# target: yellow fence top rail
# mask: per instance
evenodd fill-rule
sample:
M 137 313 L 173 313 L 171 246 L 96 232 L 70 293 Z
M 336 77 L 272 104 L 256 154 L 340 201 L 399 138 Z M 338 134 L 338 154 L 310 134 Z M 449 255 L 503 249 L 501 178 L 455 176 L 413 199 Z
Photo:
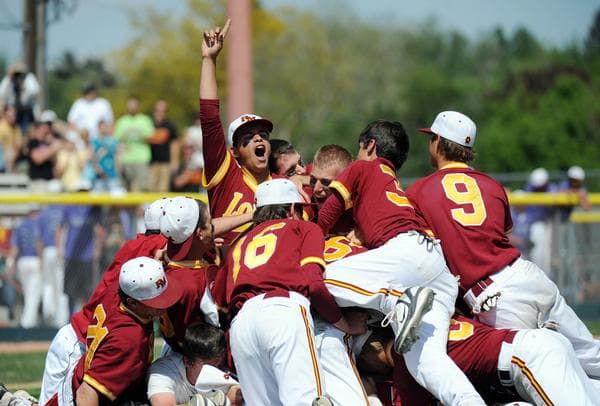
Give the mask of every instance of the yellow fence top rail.
M 188 193 L 184 194 L 178 193 L 127 193 L 120 195 L 105 193 L 78 192 L 76 193 L 48 193 L 44 194 L 34 193 L 4 193 L 0 194 L 0 204 L 11 204 L 28 203 L 69 205 L 109 205 L 136 206 L 151 202 L 164 197 L 172 197 L 184 195 L 208 202 L 206 194 L 194 193 Z

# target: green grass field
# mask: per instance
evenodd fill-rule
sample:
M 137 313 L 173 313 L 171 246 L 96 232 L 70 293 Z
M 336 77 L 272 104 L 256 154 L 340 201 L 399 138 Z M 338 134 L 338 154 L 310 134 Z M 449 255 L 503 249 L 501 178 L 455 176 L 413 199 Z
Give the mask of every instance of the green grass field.
M 4 383 L 9 390 L 13 391 L 19 389 L 27 390 L 33 396 L 38 397 L 44 365 L 46 352 L 30 352 L 28 353 L 0 353 L 0 382 Z M 600 335 L 600 321 L 591 321 L 586 323 L 591 332 L 598 338 Z M 155 347 L 155 354 L 160 354 L 160 347 Z

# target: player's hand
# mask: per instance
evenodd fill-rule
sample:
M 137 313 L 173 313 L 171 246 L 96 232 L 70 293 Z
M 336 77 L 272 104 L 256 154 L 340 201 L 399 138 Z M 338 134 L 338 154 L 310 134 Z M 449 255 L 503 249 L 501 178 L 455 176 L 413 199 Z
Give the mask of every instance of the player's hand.
M 363 334 L 367 332 L 367 327 L 366 323 L 361 323 L 354 321 L 350 322 L 343 316 L 339 321 L 334 324 L 335 327 L 344 332 L 351 335 L 359 335 Z
M 217 27 L 203 33 L 202 52 L 202 57 L 216 59 L 221 50 L 223 46 L 224 40 L 227 35 L 229 31 L 231 20 L 227 19 L 223 28 Z
M 231 406 L 242 406 L 244 401 L 242 394 L 240 385 L 234 385 L 228 390 L 227 394 L 227 398 L 230 400 Z

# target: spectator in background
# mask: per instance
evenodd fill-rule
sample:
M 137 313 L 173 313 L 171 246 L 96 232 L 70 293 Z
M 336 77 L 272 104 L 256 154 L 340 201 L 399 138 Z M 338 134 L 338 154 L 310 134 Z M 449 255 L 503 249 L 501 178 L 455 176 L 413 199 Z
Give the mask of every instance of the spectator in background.
M 20 324 L 24 328 L 31 328 L 37 326 L 38 307 L 42 298 L 42 285 L 41 252 L 39 220 L 39 208 L 32 206 L 30 212 L 14 230 L 11 236 L 11 247 L 7 261 L 8 267 L 7 273 L 14 276 L 16 266 L 16 277 L 21 286 L 24 300 L 24 306 Z
M 117 160 L 118 142 L 113 135 L 113 128 L 111 123 L 101 121 L 99 124 L 99 137 L 91 142 L 93 173 L 93 190 L 104 192 L 106 191 L 114 193 L 121 191 L 119 176 L 119 165 Z
M 7 74 L 0 83 L 0 107 L 7 105 L 12 105 L 16 107 L 17 122 L 20 127 L 23 134 L 26 134 L 29 126 L 39 114 L 39 107 L 37 103 L 37 98 L 40 88 L 37 80 L 33 73 L 28 72 L 27 67 L 21 62 L 16 62 L 9 66 Z
M 525 208 L 525 213 L 531 225 L 530 230 L 530 240 L 532 244 L 530 255 L 531 261 L 547 272 L 551 271 L 551 251 L 552 231 L 550 223 L 553 208 L 550 206 L 534 205 L 530 205 Z M 524 189 L 526 192 L 547 193 L 556 192 L 556 186 L 549 182 L 549 175 L 546 169 L 542 168 L 537 168 L 531 172 L 527 184 Z
M 151 154 L 148 139 L 152 136 L 154 129 L 151 118 L 139 112 L 140 103 L 137 97 L 131 96 L 127 102 L 127 114 L 118 119 L 115 126 L 114 135 L 116 139 L 120 144 L 121 151 L 120 160 L 122 164 L 125 186 L 129 191 L 138 192 L 147 190 L 148 172 L 148 165 L 151 159 Z
M 163 100 L 158 100 L 155 104 L 153 111 L 154 135 L 149 139 L 151 150 L 150 175 L 152 182 L 152 191 L 161 192 L 166 192 L 169 190 L 170 174 L 179 167 L 179 144 L 177 141 L 177 131 L 175 127 L 167 118 L 168 106 L 167 102 Z
M 98 97 L 97 89 L 94 83 L 86 83 L 83 88 L 83 96 L 76 100 L 69 110 L 68 117 L 68 122 L 71 128 L 77 131 L 87 130 L 89 134 L 90 140 L 95 139 L 99 134 L 98 125 L 100 121 L 113 123 L 113 112 L 110 103 L 102 97 Z
M 193 159 L 197 162 L 202 162 L 202 168 L 204 164 L 202 137 L 202 130 L 201 126 L 200 117 L 196 116 L 195 120 L 193 125 L 187 128 L 185 132 L 185 139 L 187 143 L 193 147 Z
M 23 134 L 20 127 L 17 122 L 17 111 L 14 105 L 6 104 L 3 109 L 3 114 L 0 120 L 0 146 L 2 159 L 0 163 L 0 172 L 14 173 L 15 167 L 15 162 L 22 145 L 23 139 Z
M 54 177 L 60 180 L 65 191 L 70 192 L 76 192 L 81 180 L 85 178 L 83 175 L 84 171 L 90 160 L 91 154 L 89 147 L 87 130 L 82 130 L 80 138 L 75 131 L 68 132 L 62 148 L 56 153 L 56 162 L 54 168 Z
M 53 132 L 52 127 L 53 121 L 57 118 L 53 112 L 49 111 L 40 116 L 40 121 L 35 122 L 31 137 L 27 143 L 25 153 L 28 163 L 28 174 L 31 180 L 30 187 L 34 192 L 42 192 L 46 191 L 47 185 L 47 181 L 53 179 L 53 171 L 57 153 L 63 146 L 63 142 L 57 138 Z
M 274 174 L 289 177 L 296 175 L 306 175 L 307 173 L 305 166 L 302 160 L 301 156 L 290 142 L 280 139 L 270 139 L 271 147 L 271 152 L 269 158 L 269 170 Z
M 176 171 L 172 173 L 171 180 L 170 189 L 172 192 L 187 193 L 196 193 L 200 192 L 201 188 L 202 172 L 204 164 L 204 160 L 201 154 L 197 155 L 194 150 L 194 146 L 191 140 L 186 136 L 183 141 L 182 152 L 182 158 Z
M 58 234 L 59 228 L 62 222 L 63 210 L 62 206 L 52 205 L 47 205 L 40 212 L 39 218 L 40 232 L 40 238 L 42 246 L 42 280 L 43 284 L 42 305 L 43 314 L 44 318 L 51 326 L 59 328 L 68 322 L 67 299 L 63 292 L 64 276 L 64 271 L 63 264 L 59 257 L 58 250 Z
M 589 200 L 588 193 L 584 186 L 585 172 L 580 166 L 571 166 L 567 172 L 567 179 L 559 183 L 557 191 L 569 193 L 576 195 L 579 201 L 579 206 L 585 210 L 591 210 L 592 206 Z M 568 221 L 571 213 L 576 206 L 568 206 L 561 209 L 561 216 L 563 221 Z
M 81 305 L 87 302 L 94 288 L 97 279 L 95 274 L 103 241 L 104 231 L 102 225 L 102 212 L 99 206 L 80 205 L 64 206 L 60 235 L 64 235 L 64 245 L 60 245 L 62 249 L 61 255 L 64 259 L 65 268 L 64 283 L 64 289 L 69 301 L 69 309 L 71 315 L 80 309 Z M 90 186 L 83 182 L 79 187 L 80 191 L 89 190 Z
M 13 321 L 15 317 L 16 291 L 18 285 L 16 281 L 14 273 L 8 274 L 9 263 L 8 258 L 11 246 L 11 226 L 4 221 L 0 221 L 0 305 L 7 307 L 8 313 L 8 322 Z

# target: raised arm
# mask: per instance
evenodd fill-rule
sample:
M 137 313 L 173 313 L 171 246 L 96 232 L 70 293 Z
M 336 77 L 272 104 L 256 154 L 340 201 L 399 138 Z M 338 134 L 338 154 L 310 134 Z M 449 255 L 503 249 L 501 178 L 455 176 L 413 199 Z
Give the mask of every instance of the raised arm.
M 218 99 L 217 89 L 216 68 L 216 59 L 223 47 L 224 40 L 229 30 L 231 20 L 228 18 L 223 29 L 217 27 L 203 33 L 202 52 L 202 60 L 201 77 L 199 91 L 200 99 Z

